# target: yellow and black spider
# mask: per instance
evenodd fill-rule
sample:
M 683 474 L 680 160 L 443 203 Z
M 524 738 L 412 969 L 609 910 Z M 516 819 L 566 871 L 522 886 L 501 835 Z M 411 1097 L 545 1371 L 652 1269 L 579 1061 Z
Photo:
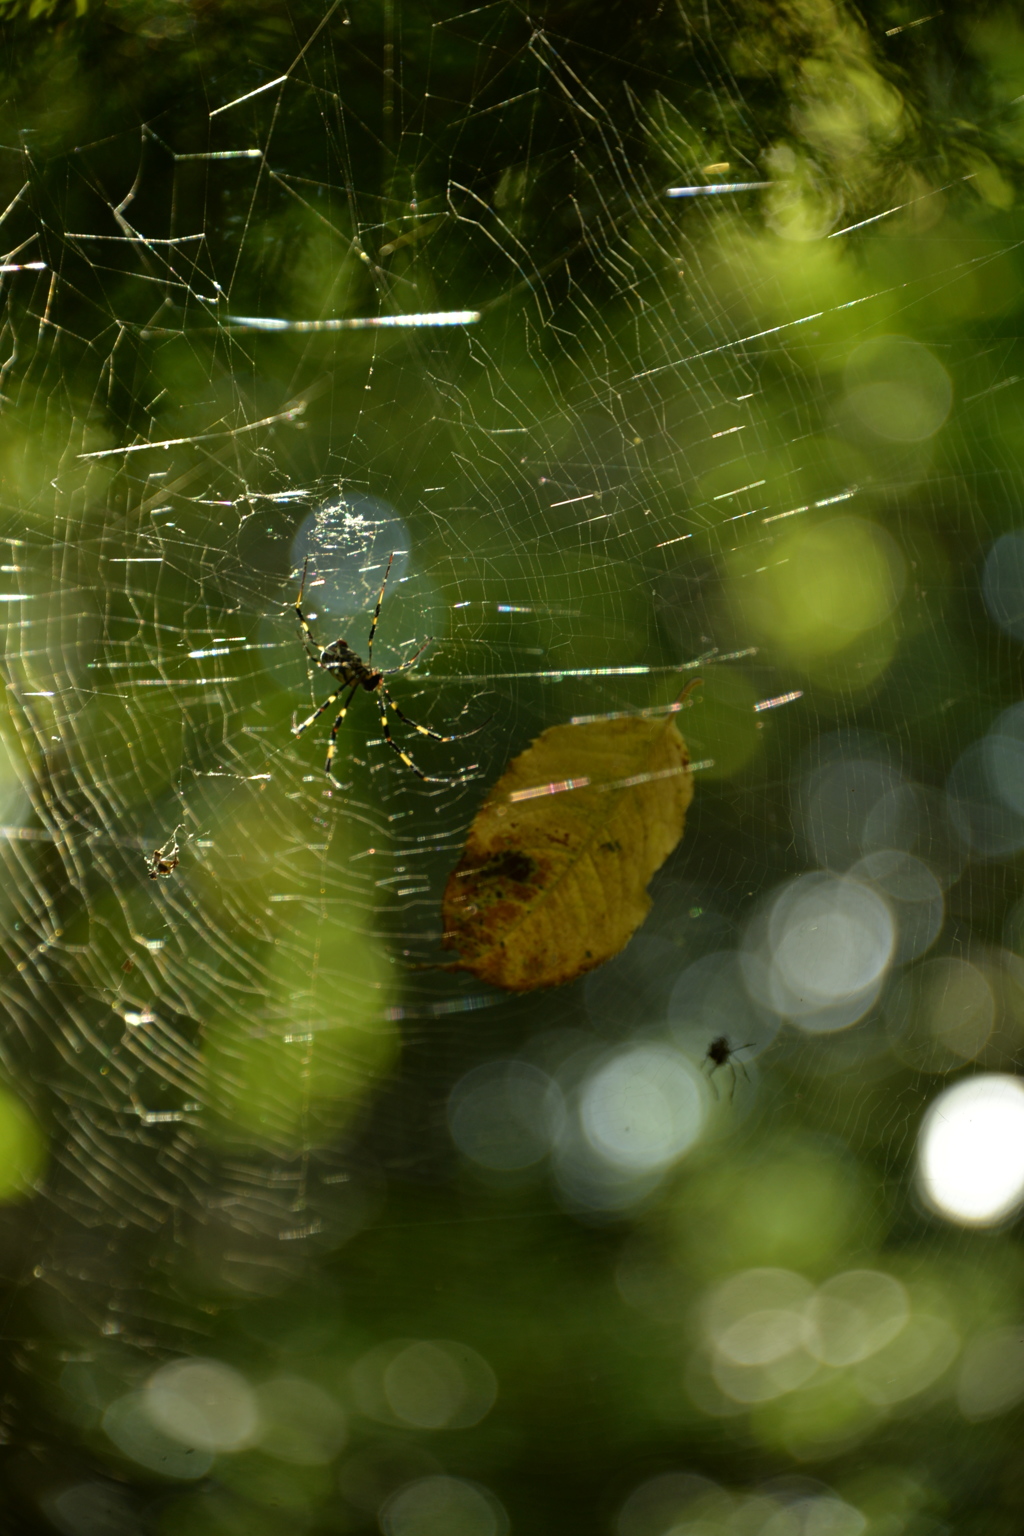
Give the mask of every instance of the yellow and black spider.
M 307 652 L 319 667 L 339 681 L 340 685 L 301 725 L 291 727 L 297 738 L 348 690 L 348 695 L 332 726 L 324 771 L 331 777 L 338 733 L 356 692 L 360 687 L 375 694 L 384 737 L 387 744 L 420 779 L 430 782 L 461 783 L 477 765 L 473 763 L 463 774 L 450 776 L 430 775 L 422 771 L 393 739 L 389 727 L 386 703 L 400 720 L 422 735 L 441 742 L 453 742 L 474 735 L 482 726 L 461 734 L 444 735 L 415 722 L 402 712 L 389 693 L 384 678 L 410 670 L 431 641 L 429 637 L 410 658 L 394 669 L 380 670 L 372 667 L 372 649 L 384 593 L 394 556 L 391 552 L 370 627 L 366 663 L 355 653 L 344 639 L 336 639 L 322 649 L 317 645 L 301 608 L 306 581 L 308 560 L 304 563 L 302 580 L 295 604 L 295 611 L 302 630 Z

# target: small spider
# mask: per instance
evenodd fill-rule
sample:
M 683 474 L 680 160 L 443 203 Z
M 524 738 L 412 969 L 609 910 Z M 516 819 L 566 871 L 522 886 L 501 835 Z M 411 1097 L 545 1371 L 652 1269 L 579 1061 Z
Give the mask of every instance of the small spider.
M 709 1060 L 712 1064 L 708 1077 L 712 1080 L 718 1068 L 728 1064 L 732 1072 L 732 1083 L 730 1099 L 735 1090 L 736 1074 L 736 1064 L 733 1060 L 738 1051 L 753 1048 L 753 1042 L 733 1048 L 726 1036 L 719 1036 L 712 1040 L 708 1047 L 704 1060 L 705 1065 Z M 742 1062 L 738 1066 L 749 1082 Z M 717 1086 L 712 1082 L 717 1098 L 718 1094 Z
M 445 735 L 415 722 L 403 713 L 390 694 L 384 678 L 409 671 L 432 640 L 428 638 L 410 658 L 394 669 L 380 670 L 372 667 L 372 650 L 384 593 L 394 556 L 391 552 L 370 627 L 366 663 L 355 653 L 344 639 L 336 639 L 322 649 L 317 645 L 301 606 L 306 580 L 308 561 L 304 562 L 302 581 L 295 605 L 295 612 L 301 627 L 307 652 L 317 665 L 339 681 L 340 686 L 300 725 L 291 728 L 297 738 L 348 690 L 348 694 L 333 724 L 330 734 L 324 771 L 333 779 L 332 766 L 339 731 L 355 694 L 360 687 L 375 695 L 384 737 L 387 744 L 420 779 L 430 782 L 459 783 L 478 765 L 473 764 L 463 774 L 450 776 L 430 775 L 421 770 L 393 739 L 389 728 L 387 706 L 406 724 L 423 736 L 442 742 L 458 741 L 475 734 L 482 726 L 466 733 Z
M 151 879 L 168 878 L 178 866 L 180 862 L 180 851 L 176 835 L 186 824 L 179 824 L 165 844 L 156 850 L 144 860 Z

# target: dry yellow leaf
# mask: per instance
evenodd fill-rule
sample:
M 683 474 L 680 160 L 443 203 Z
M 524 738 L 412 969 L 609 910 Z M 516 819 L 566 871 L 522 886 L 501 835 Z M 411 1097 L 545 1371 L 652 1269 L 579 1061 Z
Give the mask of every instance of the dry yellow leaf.
M 508 766 L 474 819 L 460 863 L 448 879 L 443 900 L 444 946 L 461 954 L 447 969 L 466 969 L 490 984 L 518 992 L 563 984 L 603 963 L 621 950 L 646 917 L 652 903 L 645 887 L 680 839 L 694 790 L 686 745 L 672 720 L 631 717 L 548 728 Z

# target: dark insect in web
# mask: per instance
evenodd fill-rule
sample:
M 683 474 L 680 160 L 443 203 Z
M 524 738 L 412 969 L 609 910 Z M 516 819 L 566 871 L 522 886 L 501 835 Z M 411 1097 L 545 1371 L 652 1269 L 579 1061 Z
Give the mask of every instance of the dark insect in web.
M 732 1074 L 730 1099 L 735 1090 L 737 1064 L 748 1082 L 749 1080 L 743 1063 L 734 1061 L 737 1052 L 753 1048 L 753 1042 L 733 1047 L 726 1036 L 719 1036 L 712 1040 L 708 1047 L 703 1064 L 712 1063 L 708 1076 L 718 1098 L 717 1085 L 713 1082 L 715 1072 L 722 1066 L 728 1065 Z
M 478 766 L 474 763 L 458 775 L 431 775 L 424 772 L 394 740 L 389 727 L 388 710 L 409 727 L 425 737 L 445 743 L 462 740 L 476 734 L 483 726 L 458 734 L 442 734 L 414 721 L 400 709 L 389 692 L 385 679 L 410 670 L 431 642 L 432 636 L 423 642 L 413 656 L 394 669 L 377 669 L 372 666 L 372 650 L 384 594 L 394 557 L 391 552 L 370 626 L 365 663 L 342 638 L 336 639 L 321 649 L 317 644 L 301 606 L 306 583 L 308 560 L 304 562 L 302 579 L 295 607 L 307 652 L 316 665 L 341 684 L 301 725 L 291 727 L 297 738 L 348 691 L 331 729 L 324 771 L 333 781 L 332 768 L 339 732 L 355 694 L 361 688 L 375 695 L 385 742 L 414 774 L 426 782 L 461 783 Z

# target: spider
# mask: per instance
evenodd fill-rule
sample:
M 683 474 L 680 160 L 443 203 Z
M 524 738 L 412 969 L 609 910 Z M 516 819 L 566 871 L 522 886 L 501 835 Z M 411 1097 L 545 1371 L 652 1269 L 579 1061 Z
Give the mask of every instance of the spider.
M 183 829 L 184 824 L 179 824 L 165 844 L 151 853 L 145 860 L 147 871 L 151 879 L 169 878 L 180 862 L 180 852 L 176 834 Z
M 708 1078 L 713 1079 L 714 1073 L 719 1067 L 728 1064 L 732 1071 L 732 1086 L 730 1098 L 735 1091 L 736 1075 L 736 1066 L 732 1059 L 738 1051 L 753 1048 L 753 1042 L 733 1048 L 726 1036 L 719 1036 L 712 1040 L 708 1047 L 704 1060 L 705 1063 L 709 1061 L 713 1063 Z M 739 1063 L 740 1069 L 747 1076 L 743 1063 Z M 712 1083 L 718 1097 L 717 1087 Z
M 348 690 L 348 694 L 331 728 L 324 771 L 333 781 L 332 768 L 338 734 L 355 694 L 360 687 L 375 694 L 385 742 L 420 779 L 428 782 L 451 783 L 465 782 L 465 774 L 446 776 L 426 774 L 394 740 L 389 729 L 387 704 L 400 720 L 422 735 L 441 742 L 453 742 L 474 735 L 482 726 L 466 733 L 445 735 L 415 722 L 402 712 L 390 694 L 384 678 L 409 671 L 430 643 L 432 637 L 423 642 L 414 655 L 395 668 L 380 670 L 372 667 L 372 649 L 384 594 L 394 556 L 391 552 L 369 631 L 366 663 L 355 653 L 344 639 L 336 639 L 322 649 L 317 646 L 301 606 L 306 581 L 308 561 L 304 562 L 302 580 L 295 604 L 295 612 L 301 627 L 307 652 L 317 665 L 339 682 L 340 686 L 300 725 L 291 728 L 297 738 Z M 472 764 L 466 774 L 478 765 Z

